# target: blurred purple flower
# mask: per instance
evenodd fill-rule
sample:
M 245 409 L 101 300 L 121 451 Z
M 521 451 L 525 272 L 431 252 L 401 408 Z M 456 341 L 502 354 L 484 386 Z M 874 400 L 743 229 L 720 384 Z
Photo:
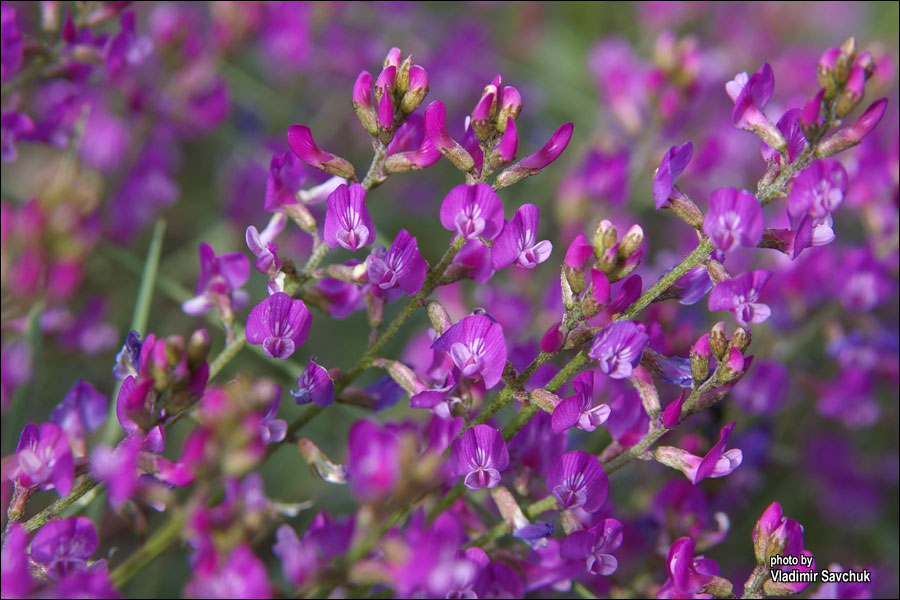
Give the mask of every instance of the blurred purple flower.
M 675 541 L 670 548 L 666 560 L 667 570 L 669 577 L 657 593 L 657 598 L 692 598 L 703 597 L 707 586 L 714 582 L 720 571 L 717 563 L 711 559 L 694 556 L 695 541 L 688 537 L 682 537 Z
M 693 146 L 692 142 L 687 142 L 680 147 L 674 146 L 670 148 L 663 158 L 653 177 L 654 202 L 657 209 L 662 209 L 672 195 L 676 178 L 683 173 L 691 159 L 693 154 Z
M 724 188 L 714 191 L 710 200 L 710 208 L 704 219 L 703 230 L 711 239 L 717 249 L 727 252 L 739 246 L 751 248 L 758 246 L 763 233 L 764 219 L 761 206 L 754 196 L 745 190 L 737 190 L 733 188 Z
M 212 248 L 206 242 L 199 245 L 200 263 L 200 271 L 194 297 L 182 304 L 183 311 L 192 315 L 200 315 L 215 307 L 225 314 L 234 310 L 239 310 L 249 302 L 249 294 L 244 290 L 239 289 L 249 280 L 250 264 L 245 254 L 235 252 L 217 256 Z
M 35 535 L 31 545 L 31 559 L 43 566 L 51 580 L 56 580 L 87 569 L 89 560 L 96 550 L 98 543 L 97 533 L 91 520 L 84 517 L 71 517 L 52 521 L 42 527 Z
M 614 519 L 608 518 L 589 529 L 574 532 L 566 537 L 560 548 L 560 556 L 565 559 L 574 560 L 583 560 L 589 574 L 607 576 L 611 575 L 617 570 L 618 564 L 617 558 L 611 554 L 621 546 L 623 539 L 623 524 Z
M 44 423 L 39 427 L 33 424 L 26 425 L 22 431 L 15 453 L 15 463 L 8 475 L 9 479 L 24 488 L 55 489 L 61 497 L 66 496 L 71 490 L 74 478 L 74 466 L 73 457 L 68 436 L 62 428 L 52 423 Z
M 362 500 L 373 500 L 388 495 L 399 481 L 400 473 L 399 463 L 400 441 L 395 432 L 387 428 L 381 428 L 371 421 L 363 420 L 355 422 L 349 433 L 347 462 L 348 478 L 355 494 Z

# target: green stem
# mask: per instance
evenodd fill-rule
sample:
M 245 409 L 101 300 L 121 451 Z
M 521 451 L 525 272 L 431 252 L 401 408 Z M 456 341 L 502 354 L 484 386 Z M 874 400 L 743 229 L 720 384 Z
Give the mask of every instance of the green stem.
M 119 589 L 141 570 L 166 551 L 177 541 L 183 529 L 185 521 L 185 516 L 183 512 L 177 512 L 151 536 L 142 547 L 110 573 L 110 578 L 114 586 Z
M 31 378 L 31 381 L 21 384 L 15 391 L 11 400 L 9 411 L 4 417 L 4 423 L 2 441 L 3 453 L 11 453 L 16 447 L 17 441 L 25 424 L 26 412 L 29 398 L 33 395 L 36 378 Z M 41 340 L 41 329 L 40 322 L 44 306 L 43 301 L 38 301 L 32 307 L 27 316 L 24 339 L 26 343 L 32 364 L 39 364 L 38 356 Z
M 210 365 L 209 378 L 211 380 L 229 363 L 246 344 L 246 332 L 242 329 L 234 335 L 234 339 L 223 348 Z
M 30 533 L 39 529 L 61 512 L 97 486 L 98 482 L 89 477 L 85 477 L 80 484 L 73 489 L 67 496 L 60 498 L 48 507 L 31 518 L 24 525 L 26 532 Z
M 130 330 L 137 331 L 141 336 L 146 335 L 146 331 L 152 298 L 158 272 L 158 269 L 166 226 L 165 220 L 159 219 L 155 224 L 143 268 L 137 296 L 130 326 Z M 102 437 L 102 443 L 111 446 L 118 442 L 121 432 L 116 414 L 116 401 L 122 382 L 117 382 L 112 393 Z
M 368 170 L 361 183 L 366 190 L 370 190 L 382 183 L 388 177 L 382 172 L 383 162 L 386 155 L 387 147 L 380 140 L 375 143 L 375 152 L 371 163 Z

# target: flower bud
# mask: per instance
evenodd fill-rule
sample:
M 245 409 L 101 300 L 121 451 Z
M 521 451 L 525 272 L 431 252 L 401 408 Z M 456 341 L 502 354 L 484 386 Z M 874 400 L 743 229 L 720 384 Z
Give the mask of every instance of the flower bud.
M 485 89 L 483 94 L 480 100 L 471 114 L 471 126 L 476 135 L 482 142 L 486 141 L 491 137 L 493 130 L 491 123 L 491 119 L 496 110 L 497 102 L 497 91 L 496 87 L 492 85 L 488 85 Z
M 866 73 L 864 67 L 855 64 L 851 69 L 849 76 L 843 91 L 838 100 L 836 108 L 836 114 L 838 118 L 842 118 L 852 111 L 857 106 L 864 96 L 866 79 Z
M 704 215 L 694 202 L 682 194 L 677 187 L 674 187 L 673 194 L 669 197 L 667 206 L 680 218 L 692 227 L 698 230 L 702 229 L 704 219 Z
M 563 304 L 567 311 L 572 310 L 576 304 L 576 295 L 572 287 L 570 286 L 565 266 L 561 270 L 560 278 L 561 282 L 561 292 Z
M 860 143 L 864 137 L 870 133 L 882 118 L 886 109 L 887 99 L 882 98 L 871 105 L 860 117 L 854 125 L 844 128 L 819 144 L 816 149 L 816 158 L 826 158 L 847 149 Z
M 782 509 L 778 502 L 773 502 L 763 513 L 755 525 L 752 536 L 754 548 L 754 553 L 757 564 L 764 565 L 768 565 L 770 543 L 773 543 L 772 535 L 779 526 L 783 520 Z M 775 543 L 772 548 L 772 555 L 780 553 Z M 781 551 L 784 547 L 783 539 L 781 545 Z
M 428 303 L 426 311 L 433 327 L 439 336 L 452 326 L 452 321 L 449 315 L 442 305 L 436 301 L 432 301 Z
M 730 347 L 738 349 L 741 353 L 745 352 L 751 341 L 751 335 L 749 331 L 741 327 L 739 327 L 734 331 L 730 342 Z
M 719 261 L 711 260 L 707 266 L 707 271 L 713 284 L 718 284 L 731 279 L 730 275 L 723 265 Z
M 599 222 L 595 229 L 593 237 L 593 246 L 595 258 L 600 260 L 606 250 L 615 245 L 618 239 L 616 228 L 612 224 L 609 220 L 604 219 Z
M 563 268 L 565 277 L 572 291 L 576 294 L 580 294 L 586 287 L 586 279 L 583 270 L 564 266 Z
M 393 360 L 388 360 L 378 359 L 375 364 L 387 370 L 392 379 L 410 395 L 414 395 L 420 391 L 425 387 L 411 369 L 401 362 Z
M 401 58 L 402 54 L 400 49 L 397 47 L 392 47 L 387 54 L 384 61 L 383 66 L 384 68 L 393 67 L 399 68 L 401 64 Z
M 719 380 L 723 383 L 728 383 L 739 378 L 744 369 L 744 358 L 740 351 L 736 348 L 732 346 L 727 361 L 721 365 L 719 372 Z
M 642 228 L 637 223 L 628 230 L 619 245 L 618 252 L 619 258 L 624 259 L 630 256 L 636 252 L 642 243 L 644 236 Z
M 523 104 L 521 96 L 517 89 L 511 86 L 507 86 L 503 88 L 501 106 L 497 118 L 496 130 L 503 134 L 506 130 L 509 118 L 515 120 L 521 112 Z
M 211 343 L 209 333 L 204 329 L 198 329 L 193 332 L 188 342 L 187 349 L 187 364 L 190 369 L 194 370 L 207 360 Z
M 691 372 L 694 380 L 698 383 L 705 381 L 709 374 L 709 360 L 711 356 L 710 339 L 710 334 L 706 333 L 696 341 L 691 350 L 690 355 Z
M 418 65 L 411 65 L 409 73 L 409 88 L 403 95 L 400 105 L 401 111 L 407 115 L 412 113 L 421 103 L 429 91 L 429 78 L 426 70 Z
M 343 484 L 347 484 L 347 469 L 345 466 L 331 462 L 327 456 L 322 452 L 314 442 L 307 438 L 303 438 L 298 441 L 298 448 L 304 459 L 310 467 L 312 472 L 325 481 L 330 483 Z
M 709 333 L 709 342 L 712 350 L 717 359 L 722 360 L 725 356 L 729 349 L 728 341 L 726 337 L 726 327 L 724 322 L 720 321 L 713 326 Z
M 640 365 L 633 369 L 632 373 L 631 382 L 637 390 L 640 396 L 645 411 L 651 419 L 655 419 L 661 410 L 658 392 L 653 382 L 652 376 L 647 369 Z
M 543 410 L 551 414 L 552 414 L 556 407 L 561 401 L 559 397 L 549 391 L 542 389 L 534 389 L 529 394 L 529 398 L 531 402 Z
M 733 596 L 733 584 L 727 579 L 717 576 L 713 576 L 709 582 L 703 586 L 702 591 L 717 598 L 727 598 Z
M 367 71 L 363 70 L 359 74 L 353 87 L 352 96 L 352 104 L 357 116 L 365 129 L 371 135 L 377 135 L 377 117 L 371 101 L 372 75 Z
M 394 86 L 394 90 L 398 96 L 401 96 L 409 90 L 410 84 L 410 71 L 412 64 L 412 58 L 410 54 L 400 65 L 397 70 Z
M 838 84 L 835 80 L 834 75 L 835 66 L 842 52 L 837 48 L 828 48 L 822 55 L 819 60 L 817 68 L 818 85 L 826 90 L 825 97 L 827 99 L 833 98 L 838 88 Z

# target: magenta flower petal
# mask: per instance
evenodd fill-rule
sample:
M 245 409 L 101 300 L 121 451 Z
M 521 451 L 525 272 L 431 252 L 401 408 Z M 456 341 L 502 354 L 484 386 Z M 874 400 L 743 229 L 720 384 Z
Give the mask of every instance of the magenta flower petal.
M 573 133 L 574 127 L 572 123 L 567 123 L 560 126 L 554 133 L 545 145 L 537 152 L 523 159 L 518 164 L 523 167 L 534 170 L 541 170 L 556 160 L 565 150 L 571 139 Z
M 602 371 L 615 379 L 625 379 L 630 377 L 633 368 L 637 366 L 640 362 L 643 351 L 649 340 L 643 325 L 630 321 L 616 321 L 605 328 L 596 336 L 587 356 L 599 362 Z
M 247 341 L 252 344 L 262 344 L 265 351 L 271 358 L 286 359 L 306 340 L 311 322 L 311 315 L 302 300 L 292 300 L 290 296 L 281 291 L 267 298 L 251 310 L 247 320 L 246 333 Z
M 455 187 L 445 196 L 440 209 L 440 218 L 442 226 L 449 231 L 455 231 L 466 240 L 471 240 L 479 236 L 492 241 L 503 229 L 504 224 L 502 204 L 498 196 L 490 186 L 484 183 L 473 185 L 462 184 Z
M 501 477 L 500 473 L 509 466 L 509 455 L 502 433 L 487 425 L 480 424 L 469 430 L 461 437 L 453 441 L 451 455 L 451 468 L 456 476 L 463 477 L 465 485 L 470 489 L 493 488 L 499 484 Z
M 462 319 L 451 327 L 431 345 L 431 349 L 444 351 L 449 353 L 454 364 L 461 371 L 463 376 L 474 379 L 483 378 L 486 389 L 491 389 L 499 383 L 506 363 L 507 353 L 504 335 L 500 324 L 483 315 L 472 315 Z
M 341 157 L 320 150 L 313 139 L 310 128 L 301 124 L 296 124 L 289 127 L 287 137 L 290 148 L 301 160 L 318 169 L 349 179 L 354 178 L 354 170 L 351 164 Z
M 537 243 L 536 237 L 540 212 L 538 207 L 532 204 L 525 204 L 517 210 L 512 220 L 506 223 L 501 232 L 494 241 L 491 250 L 492 262 L 495 269 L 499 270 L 514 263 L 521 267 L 530 269 L 547 260 L 552 250 L 552 245 L 547 239 Z
M 755 196 L 744 190 L 737 190 L 733 188 L 723 188 L 713 192 L 710 202 L 710 208 L 705 217 L 703 225 L 704 233 L 709 236 L 718 249 L 727 252 L 739 246 L 748 247 L 756 247 L 761 239 L 764 226 L 764 219 L 762 209 Z
M 664 156 L 654 176 L 653 181 L 654 202 L 657 209 L 661 209 L 670 197 L 674 188 L 676 178 L 683 173 L 692 157 L 693 151 L 693 146 L 691 142 L 687 142 L 680 147 L 674 145 Z
M 410 296 L 417 294 L 423 285 L 427 272 L 427 265 L 419 252 L 416 238 L 402 228 L 395 238 L 390 249 L 385 254 L 383 248 L 367 257 L 367 273 L 370 283 L 379 289 L 385 291 L 398 287 Z
M 31 547 L 31 558 L 45 568 L 51 579 L 57 580 L 71 574 L 86 570 L 88 566 L 88 561 L 95 551 L 98 544 L 97 534 L 93 523 L 85 517 L 71 517 L 52 521 L 44 526 L 35 534 Z
M 708 305 L 710 311 L 730 310 L 742 327 L 746 327 L 749 323 L 760 323 L 769 318 L 771 311 L 767 305 L 758 302 L 762 289 L 773 274 L 765 269 L 751 272 L 746 272 L 732 279 L 724 281 L 715 286 L 709 296 Z
M 365 203 L 366 192 L 362 185 L 354 183 L 349 188 L 345 185 L 338 186 L 328 197 L 323 237 L 327 245 L 332 248 L 340 246 L 352 252 L 372 243 L 375 237 L 375 228 Z
M 307 367 L 297 381 L 298 389 L 289 392 L 295 398 L 298 405 L 312 402 L 319 406 L 327 406 L 333 403 L 335 394 L 334 384 L 326 369 L 315 362 L 315 357 L 310 357 Z
M 731 433 L 737 423 L 732 423 L 722 428 L 719 440 L 696 466 L 691 468 L 685 473 L 695 485 L 704 478 L 714 478 L 726 476 L 735 470 L 742 463 L 742 452 L 738 449 L 724 451 Z
M 349 432 L 347 461 L 348 479 L 355 494 L 366 501 L 388 495 L 400 479 L 400 441 L 395 433 L 387 428 L 382 428 L 367 419 L 355 422 Z
M 551 466 L 546 477 L 546 486 L 549 492 L 556 497 L 563 509 L 570 509 L 579 507 L 588 512 L 597 512 L 606 500 L 608 489 L 608 479 L 597 457 L 582 451 L 575 451 L 563 454 L 556 459 Z
M 39 427 L 32 424 L 26 425 L 21 434 L 15 453 L 15 466 L 9 476 L 10 480 L 25 488 L 55 489 L 60 496 L 66 496 L 71 490 L 74 479 L 74 461 L 68 436 L 62 428 L 52 423 L 44 423 Z

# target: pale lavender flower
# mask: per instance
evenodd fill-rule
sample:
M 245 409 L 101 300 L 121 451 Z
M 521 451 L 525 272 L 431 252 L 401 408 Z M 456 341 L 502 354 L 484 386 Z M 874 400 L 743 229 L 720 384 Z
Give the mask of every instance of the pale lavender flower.
M 271 276 L 275 275 L 281 267 L 281 261 L 278 256 L 278 247 L 274 240 L 283 229 L 286 223 L 287 217 L 283 212 L 277 212 L 270 218 L 269 222 L 262 232 L 259 232 L 255 226 L 248 226 L 245 233 L 245 240 L 249 249 L 257 258 L 254 266 L 260 273 Z
M 9 474 L 9 479 L 24 488 L 55 489 L 60 496 L 66 496 L 71 490 L 74 478 L 74 462 L 69 440 L 64 430 L 54 423 L 44 423 L 39 427 L 33 424 L 26 425 L 21 434 L 15 453 L 15 465 Z
M 787 144 L 787 159 L 789 163 L 794 161 L 802 152 L 807 147 L 807 141 L 801 125 L 801 110 L 796 108 L 786 111 L 779 120 L 776 125 L 778 129 L 784 137 Z M 777 152 L 764 142 L 761 142 L 761 153 L 764 159 L 768 161 L 774 161 L 778 155 Z
M 272 594 L 265 564 L 245 545 L 238 545 L 231 553 L 225 561 L 217 566 L 213 564 L 193 569 L 194 576 L 185 588 L 185 593 L 196 598 L 269 598 Z
M 399 288 L 405 293 L 410 296 L 417 294 L 422 287 L 427 273 L 427 264 L 419 252 L 416 238 L 404 229 L 400 229 L 389 250 L 385 252 L 384 248 L 380 246 L 376 248 L 374 253 L 368 256 L 366 262 L 368 279 L 373 288 L 384 291 Z
M 471 315 L 462 319 L 452 326 L 432 344 L 431 349 L 448 352 L 454 364 L 464 376 L 472 379 L 483 378 L 486 389 L 491 389 L 499 382 L 506 364 L 507 352 L 505 339 L 501 325 L 482 315 Z
M 491 248 L 491 256 L 494 269 L 499 270 L 514 263 L 523 268 L 531 269 L 548 259 L 552 249 L 552 244 L 547 240 L 537 241 L 537 233 L 540 210 L 535 204 L 525 204 L 517 210 L 512 220 L 506 223 L 501 232 L 496 238 Z
M 787 202 L 792 228 L 796 229 L 803 218 L 807 215 L 813 219 L 815 225 L 822 222 L 842 204 L 849 184 L 846 171 L 838 161 L 832 159 L 817 161 L 799 173 L 795 178 Z
M 593 396 L 594 380 L 594 375 L 592 371 L 585 371 L 576 376 L 572 383 L 576 393 L 558 404 L 555 408 L 552 417 L 552 428 L 555 433 L 566 431 L 573 426 L 586 431 L 594 431 L 596 427 L 606 422 L 610 413 L 610 407 L 605 403 L 594 406 Z
M 560 556 L 565 559 L 574 560 L 584 560 L 588 572 L 593 575 L 610 576 L 617 570 L 618 564 L 617 558 L 611 554 L 621 546 L 623 539 L 623 524 L 614 519 L 608 518 L 589 529 L 577 531 L 566 537 L 560 548 Z
M 323 236 L 325 243 L 331 248 L 342 247 L 352 252 L 372 243 L 375 237 L 375 228 L 365 204 L 366 191 L 362 185 L 354 183 L 349 188 L 345 185 L 340 185 L 328 196 Z
M 248 258 L 243 253 L 229 253 L 217 256 L 212 248 L 206 243 L 201 243 L 199 247 L 200 261 L 200 271 L 194 297 L 182 304 L 183 311 L 192 315 L 200 315 L 212 308 L 225 303 L 227 310 L 239 310 L 249 302 L 249 294 L 244 290 L 239 289 L 249 280 L 250 266 Z
M 606 499 L 608 491 L 608 479 L 597 457 L 582 451 L 572 451 L 559 456 L 551 465 L 546 478 L 546 487 L 551 494 L 556 497 L 563 509 L 580 508 L 587 512 L 593 513 L 600 509 Z
M 708 306 L 710 311 L 717 311 L 730 310 L 741 327 L 745 327 L 750 323 L 761 323 L 768 319 L 771 314 L 771 310 L 769 306 L 758 301 L 763 288 L 772 276 L 772 272 L 764 270 L 746 272 L 732 279 L 721 282 L 715 286 L 709 297 Z
M 755 248 L 762 238 L 764 219 L 761 206 L 754 196 L 745 190 L 737 190 L 733 188 L 724 188 L 714 191 L 710 200 L 710 208 L 704 219 L 703 230 L 717 248 L 725 253 L 739 246 Z
M 133 495 L 138 487 L 140 474 L 138 467 L 139 456 L 146 439 L 140 431 L 130 434 L 113 449 L 105 445 L 99 445 L 92 450 L 90 466 L 92 476 L 99 482 L 108 483 L 110 504 L 114 507 L 118 508 Z
M 703 298 L 712 288 L 713 284 L 709 277 L 707 268 L 701 265 L 691 269 L 676 281 L 674 285 L 681 289 L 678 293 L 678 300 L 681 305 L 690 305 L 694 304 Z
M 311 315 L 302 300 L 293 300 L 285 293 L 279 292 L 270 296 L 251 310 L 247 320 L 246 335 L 248 343 L 262 345 L 267 355 L 273 358 L 286 359 L 304 342 L 308 334 L 311 322 Z
M 297 381 L 298 389 L 289 392 L 296 400 L 297 405 L 312 402 L 319 406 L 327 406 L 333 403 L 335 393 L 334 384 L 326 369 L 315 362 L 315 356 L 311 356 L 306 368 Z
M 740 128 L 755 131 L 761 127 L 770 127 L 771 125 L 768 119 L 762 111 L 774 92 L 774 73 L 769 63 L 764 63 L 758 72 L 750 76 L 745 72 L 739 73 L 734 79 L 726 84 L 726 91 L 734 103 L 732 118 L 733 125 Z
M 693 151 L 693 146 L 691 142 L 687 142 L 680 147 L 672 146 L 664 156 L 654 175 L 653 182 L 654 201 L 657 209 L 663 208 L 675 189 L 675 181 L 685 170 L 692 157 Z
M 492 240 L 499 235 L 504 225 L 502 204 L 498 196 L 490 186 L 484 183 L 473 185 L 462 184 L 455 187 L 445 196 L 440 209 L 440 218 L 442 226 L 449 231 L 455 231 L 467 241 L 479 237 Z
M 271 399 L 266 405 L 265 411 L 260 423 L 260 437 L 263 444 L 271 444 L 281 442 L 285 438 L 287 430 L 287 423 L 285 420 L 276 418 L 280 403 L 282 388 L 277 385 L 271 385 Z
M 642 324 L 631 321 L 616 321 L 605 328 L 595 337 L 588 354 L 591 359 L 598 360 L 602 371 L 614 379 L 625 379 L 630 377 L 633 368 L 637 366 L 640 362 L 644 347 L 648 344 L 649 338 Z
M 451 468 L 455 475 L 464 478 L 464 484 L 470 489 L 492 488 L 498 485 L 501 478 L 501 473 L 509 466 L 509 456 L 506 444 L 501 432 L 487 425 L 481 424 L 470 429 L 462 436 L 453 441 L 451 455 Z
M 51 579 L 58 580 L 71 574 L 86 570 L 88 566 L 88 560 L 94 553 L 98 544 L 97 534 L 94 526 L 90 519 L 83 517 L 70 517 L 49 522 L 36 533 L 31 545 L 31 558 L 45 569 Z

